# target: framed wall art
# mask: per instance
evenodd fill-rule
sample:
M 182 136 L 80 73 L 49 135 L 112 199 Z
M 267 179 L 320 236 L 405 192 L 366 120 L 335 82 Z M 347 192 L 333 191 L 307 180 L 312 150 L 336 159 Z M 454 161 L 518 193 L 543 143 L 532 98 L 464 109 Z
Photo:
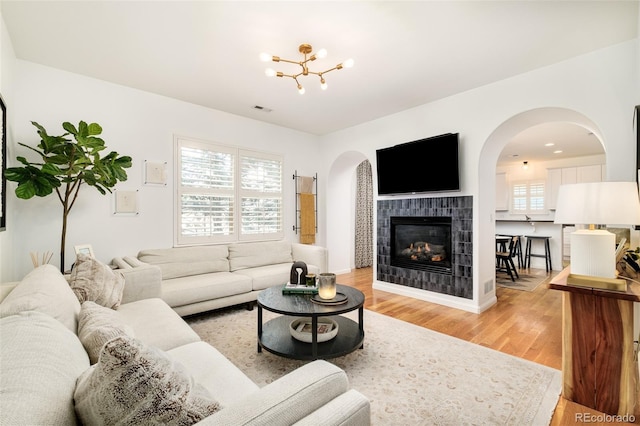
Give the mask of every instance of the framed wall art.
M 116 215 L 138 215 L 138 203 L 137 199 L 138 195 L 138 190 L 117 190 L 113 192 L 114 204 L 114 209 L 113 213 Z
M 147 185 L 166 186 L 166 170 L 167 162 L 156 162 L 145 160 L 144 163 L 144 184 Z

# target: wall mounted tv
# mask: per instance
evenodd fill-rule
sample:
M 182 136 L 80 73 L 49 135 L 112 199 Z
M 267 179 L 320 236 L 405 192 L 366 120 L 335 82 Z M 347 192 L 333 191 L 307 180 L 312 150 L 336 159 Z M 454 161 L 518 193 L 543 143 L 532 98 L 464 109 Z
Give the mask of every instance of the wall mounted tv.
M 459 146 L 458 133 L 450 133 L 405 143 L 382 149 L 376 151 L 378 187 L 378 194 L 382 195 L 433 192 L 452 191 L 460 191 L 460 185 L 458 158 Z

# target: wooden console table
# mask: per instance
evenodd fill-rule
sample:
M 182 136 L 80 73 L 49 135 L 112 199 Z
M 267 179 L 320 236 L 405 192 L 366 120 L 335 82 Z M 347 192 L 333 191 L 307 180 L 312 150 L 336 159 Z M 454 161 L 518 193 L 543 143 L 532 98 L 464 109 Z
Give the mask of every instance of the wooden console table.
M 633 302 L 640 302 L 640 285 L 630 282 L 625 293 L 594 288 L 573 286 L 566 283 L 570 271 L 569 266 L 550 281 L 549 288 L 563 291 L 563 359 L 562 363 L 563 381 L 563 397 L 577 403 L 610 415 L 633 415 L 636 401 L 637 362 L 634 358 L 633 315 Z

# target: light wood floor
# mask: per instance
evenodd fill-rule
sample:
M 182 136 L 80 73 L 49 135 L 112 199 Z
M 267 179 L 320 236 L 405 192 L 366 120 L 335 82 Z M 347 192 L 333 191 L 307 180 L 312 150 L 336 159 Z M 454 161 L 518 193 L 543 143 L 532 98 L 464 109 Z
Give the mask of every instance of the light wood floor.
M 562 320 L 560 292 L 548 289 L 545 282 L 531 292 L 498 287 L 496 291 L 498 303 L 481 314 L 476 314 L 378 290 L 372 289 L 373 275 L 372 268 L 354 269 L 351 273 L 338 276 L 338 282 L 358 288 L 365 294 L 365 308 L 380 313 L 519 357 L 560 370 L 562 358 L 561 340 L 562 336 L 561 328 Z M 551 423 L 552 426 L 581 424 L 576 417 L 587 413 L 592 416 L 600 414 L 596 411 L 560 398 Z M 526 272 L 533 274 L 547 275 L 545 271 L 532 269 Z M 640 424 L 640 415 L 636 414 L 636 424 Z M 589 423 L 595 425 L 610 424 L 614 423 Z

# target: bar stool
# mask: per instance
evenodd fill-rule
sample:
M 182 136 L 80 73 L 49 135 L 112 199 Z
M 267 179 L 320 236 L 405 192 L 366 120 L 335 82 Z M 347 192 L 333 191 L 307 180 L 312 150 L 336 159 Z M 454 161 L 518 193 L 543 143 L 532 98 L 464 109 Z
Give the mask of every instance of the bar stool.
M 552 237 L 548 236 L 528 235 L 525 236 L 527 241 L 526 244 L 525 257 L 524 261 L 527 268 L 530 268 L 531 262 L 531 257 L 538 257 L 545 258 L 545 268 L 548 273 L 552 268 L 549 239 Z M 531 248 L 533 240 L 543 241 L 544 249 L 544 254 L 536 254 L 531 252 Z

